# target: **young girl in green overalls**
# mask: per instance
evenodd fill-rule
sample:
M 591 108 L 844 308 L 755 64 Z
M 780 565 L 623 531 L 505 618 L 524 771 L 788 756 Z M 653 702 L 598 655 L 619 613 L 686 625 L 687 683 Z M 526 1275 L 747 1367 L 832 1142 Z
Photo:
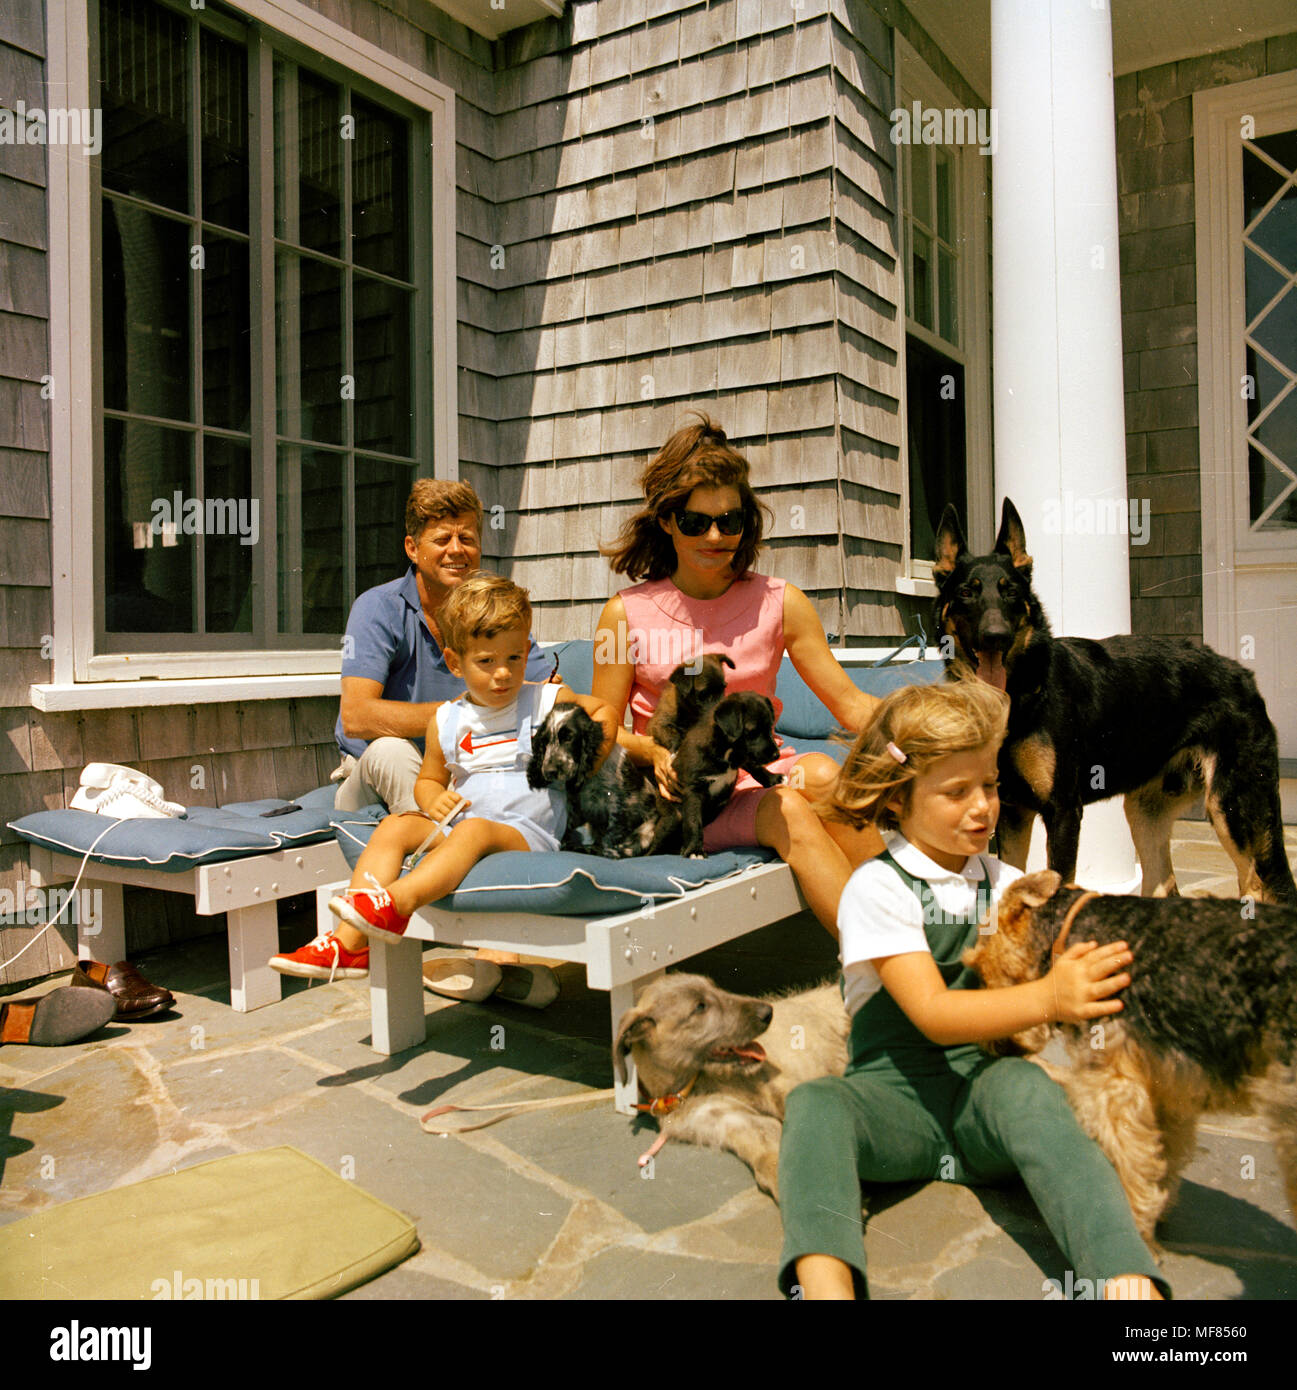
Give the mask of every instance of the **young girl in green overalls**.
M 1001 893 L 1019 873 L 985 852 L 998 815 L 997 756 L 1007 725 L 1007 697 L 984 682 L 968 681 L 901 688 L 885 700 L 858 738 L 844 766 L 829 813 L 860 827 L 875 820 L 887 831 L 885 852 L 856 869 L 842 895 L 838 916 L 844 995 L 852 1023 L 847 1074 L 802 1084 L 788 1098 L 778 1179 L 785 1238 L 779 1277 L 783 1292 L 806 1298 L 849 1297 L 866 1293 L 860 1183 L 946 1178 L 964 1182 L 991 1181 L 1019 1173 L 1078 1279 L 1110 1297 L 1156 1298 L 1169 1291 L 1136 1227 L 1117 1175 L 1097 1144 L 1079 1128 L 1061 1087 L 1025 1058 L 992 1059 L 978 1045 L 1044 1022 L 1075 1023 L 1118 1012 L 1132 957 L 1126 943 L 1073 943 L 1043 979 L 1002 989 L 979 989 L 975 974 L 960 962 Z

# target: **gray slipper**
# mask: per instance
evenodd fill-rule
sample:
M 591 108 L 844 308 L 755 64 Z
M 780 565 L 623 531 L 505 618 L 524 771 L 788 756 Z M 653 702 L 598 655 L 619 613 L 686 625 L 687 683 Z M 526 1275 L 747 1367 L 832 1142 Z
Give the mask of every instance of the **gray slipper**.
M 59 988 L 35 1000 L 11 1001 L 0 1006 L 0 1042 L 48 1046 L 62 1046 L 76 1042 L 101 1028 L 112 1018 L 117 1006 L 116 998 L 106 989 L 85 989 Z
M 541 965 L 506 964 L 501 966 L 502 978 L 492 997 L 536 1009 L 546 1008 L 559 996 L 560 988 L 556 974 L 551 968 Z

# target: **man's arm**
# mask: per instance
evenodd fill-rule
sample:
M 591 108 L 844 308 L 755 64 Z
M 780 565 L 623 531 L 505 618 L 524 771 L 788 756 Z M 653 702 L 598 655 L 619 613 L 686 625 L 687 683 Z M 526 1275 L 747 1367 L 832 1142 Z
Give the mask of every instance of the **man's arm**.
M 437 702 L 410 703 L 382 698 L 384 686 L 381 682 L 361 677 L 343 676 L 341 680 L 341 721 L 346 737 L 369 742 L 384 735 L 418 740 L 424 736 Z

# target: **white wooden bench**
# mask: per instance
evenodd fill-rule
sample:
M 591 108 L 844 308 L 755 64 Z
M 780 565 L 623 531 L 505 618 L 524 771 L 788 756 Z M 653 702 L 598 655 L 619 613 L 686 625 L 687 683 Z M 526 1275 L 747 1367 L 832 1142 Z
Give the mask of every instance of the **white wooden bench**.
M 412 918 L 405 940 L 393 944 L 370 938 L 371 1046 L 386 1056 L 423 1044 L 427 1036 L 422 973 L 422 942 L 473 949 L 482 947 L 586 965 L 588 986 L 610 992 L 611 1042 L 622 1014 L 633 1005 L 637 992 L 672 965 L 803 910 L 807 905 L 791 870 L 782 862 L 757 864 L 737 874 L 663 902 L 647 902 L 639 909 L 595 917 L 445 911 L 426 906 Z M 638 1087 L 632 1064 L 625 1084 L 616 1083 L 616 1109 L 633 1115 Z M 327 898 L 346 883 L 317 889 L 317 910 L 327 915 Z
M 330 839 L 171 872 L 137 866 L 88 862 L 77 892 L 88 889 L 101 895 L 100 916 L 78 922 L 78 957 L 111 964 L 127 958 L 123 886 L 142 887 L 191 895 L 200 917 L 227 913 L 231 1006 L 244 1013 L 280 1000 L 282 979 L 267 963 L 279 951 L 277 901 L 317 890 L 322 883 L 335 883 L 349 868 L 335 837 Z M 33 843 L 30 852 L 30 878 L 36 888 L 74 881 L 83 861 L 80 855 L 59 853 Z M 333 919 L 322 899 L 317 899 L 317 919 L 320 931 L 332 931 Z

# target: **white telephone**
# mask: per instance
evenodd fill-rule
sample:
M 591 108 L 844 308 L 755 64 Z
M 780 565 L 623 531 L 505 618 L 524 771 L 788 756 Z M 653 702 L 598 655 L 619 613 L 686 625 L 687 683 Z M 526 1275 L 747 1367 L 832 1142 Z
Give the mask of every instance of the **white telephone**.
M 90 763 L 83 771 L 78 789 L 70 803 L 70 807 L 116 818 L 157 818 L 180 817 L 186 814 L 186 807 L 165 800 L 161 785 L 137 769 L 109 763 Z

